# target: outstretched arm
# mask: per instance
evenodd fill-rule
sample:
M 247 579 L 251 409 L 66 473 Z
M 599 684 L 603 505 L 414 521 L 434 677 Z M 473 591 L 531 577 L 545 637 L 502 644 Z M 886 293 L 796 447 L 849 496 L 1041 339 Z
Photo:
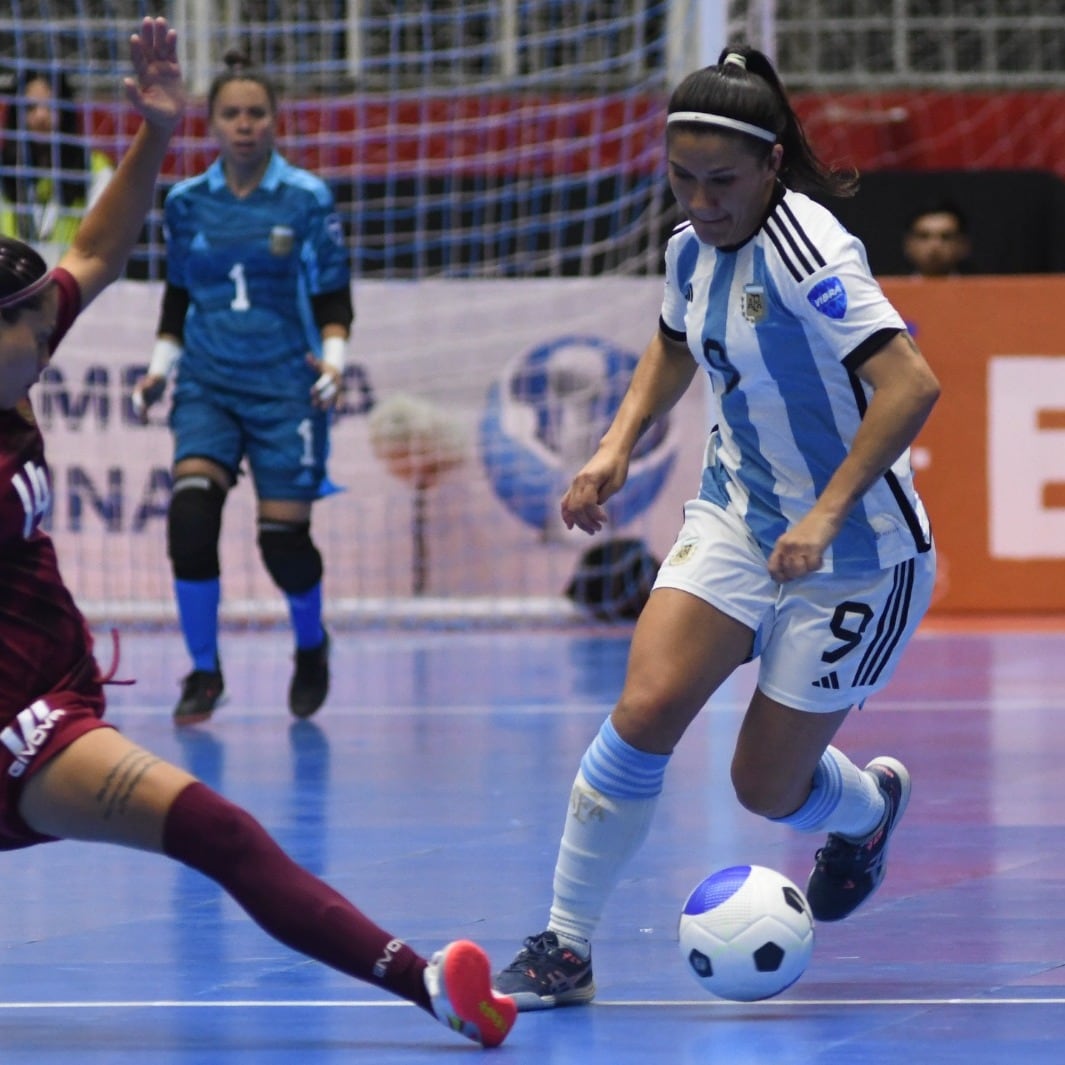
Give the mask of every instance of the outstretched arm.
M 144 18 L 140 33 L 131 37 L 131 55 L 135 76 L 124 79 L 126 97 L 145 120 L 108 185 L 82 222 L 73 243 L 58 264 L 72 274 L 80 286 L 83 307 L 120 275 L 140 233 L 153 200 L 156 180 L 167 151 L 170 136 L 184 115 L 185 89 L 176 55 L 176 33 L 163 18 Z

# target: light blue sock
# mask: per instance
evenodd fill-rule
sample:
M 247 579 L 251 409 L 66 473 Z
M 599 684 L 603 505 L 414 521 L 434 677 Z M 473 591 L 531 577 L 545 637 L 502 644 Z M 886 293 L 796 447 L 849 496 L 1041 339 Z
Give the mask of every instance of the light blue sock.
M 220 598 L 220 578 L 198 581 L 175 579 L 174 584 L 182 632 L 194 669 L 212 671 L 218 668 L 218 613 Z
M 548 926 L 564 943 L 586 956 L 589 942 L 605 903 L 624 866 L 645 840 L 663 783 L 665 770 L 670 756 L 639 751 L 622 739 L 608 718 L 585 753 L 573 787 L 555 869 L 554 894 Z
M 883 818 L 886 809 L 884 797 L 876 781 L 870 774 L 859 768 L 837 749 L 829 745 L 823 754 L 815 771 L 811 793 L 805 803 L 793 813 L 785 817 L 770 819 L 803 832 L 829 831 L 855 840 L 864 838 L 876 829 Z

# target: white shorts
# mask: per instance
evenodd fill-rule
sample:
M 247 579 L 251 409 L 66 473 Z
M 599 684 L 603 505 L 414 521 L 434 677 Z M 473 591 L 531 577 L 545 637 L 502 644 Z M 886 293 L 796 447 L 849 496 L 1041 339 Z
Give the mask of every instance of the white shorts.
M 758 688 L 783 705 L 806 711 L 831 712 L 861 703 L 888 683 L 909 640 L 927 610 L 934 585 L 936 562 L 934 549 L 888 568 L 859 575 L 812 574 L 780 585 L 769 575 L 765 558 L 739 516 L 702 499 L 685 504 L 685 520 L 674 545 L 660 568 L 654 587 L 683 589 L 754 630 L 752 658 L 760 658 Z

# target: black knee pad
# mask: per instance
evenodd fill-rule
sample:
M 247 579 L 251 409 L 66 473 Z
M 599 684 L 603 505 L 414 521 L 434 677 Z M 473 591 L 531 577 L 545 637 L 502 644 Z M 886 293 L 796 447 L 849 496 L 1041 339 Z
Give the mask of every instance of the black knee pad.
M 194 475 L 179 477 L 174 485 L 168 512 L 168 551 L 175 577 L 180 580 L 199 581 L 217 578 L 220 574 L 218 547 L 222 514 L 226 491 L 205 476 Z
M 321 555 L 309 535 L 310 522 L 292 523 L 260 519 L 258 529 L 258 544 L 264 564 L 275 584 L 285 593 L 298 595 L 308 591 L 322 579 L 323 570 Z

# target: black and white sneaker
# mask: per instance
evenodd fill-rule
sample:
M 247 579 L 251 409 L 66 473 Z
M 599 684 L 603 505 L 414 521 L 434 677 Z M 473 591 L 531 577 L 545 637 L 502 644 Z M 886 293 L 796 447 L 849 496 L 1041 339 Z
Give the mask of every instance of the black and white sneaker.
M 322 706 L 328 694 L 330 682 L 329 662 L 330 640 L 327 632 L 322 643 L 319 647 L 307 650 L 297 649 L 295 655 L 295 669 L 290 683 L 289 694 L 289 707 L 292 714 L 301 719 L 310 717 Z
M 184 725 L 202 722 L 209 718 L 221 700 L 224 693 L 224 682 L 221 670 L 205 670 L 195 669 L 182 680 L 182 693 L 172 715 L 175 724 Z
M 512 998 L 520 1012 L 548 1009 L 560 1006 L 584 1004 L 593 1000 L 596 990 L 593 977 L 590 954 L 586 960 L 569 948 L 562 946 L 553 931 L 546 931 L 525 939 L 523 948 L 509 965 L 494 977 L 493 986 L 496 991 Z
M 874 776 L 886 801 L 886 811 L 883 820 L 876 830 L 864 839 L 855 841 L 836 834 L 830 834 L 824 847 L 817 851 L 815 863 L 807 885 L 806 895 L 815 920 L 829 922 L 845 919 L 876 891 L 885 876 L 888 842 L 907 806 L 911 789 L 910 772 L 898 761 L 889 757 L 877 757 L 866 766 L 865 770 Z

